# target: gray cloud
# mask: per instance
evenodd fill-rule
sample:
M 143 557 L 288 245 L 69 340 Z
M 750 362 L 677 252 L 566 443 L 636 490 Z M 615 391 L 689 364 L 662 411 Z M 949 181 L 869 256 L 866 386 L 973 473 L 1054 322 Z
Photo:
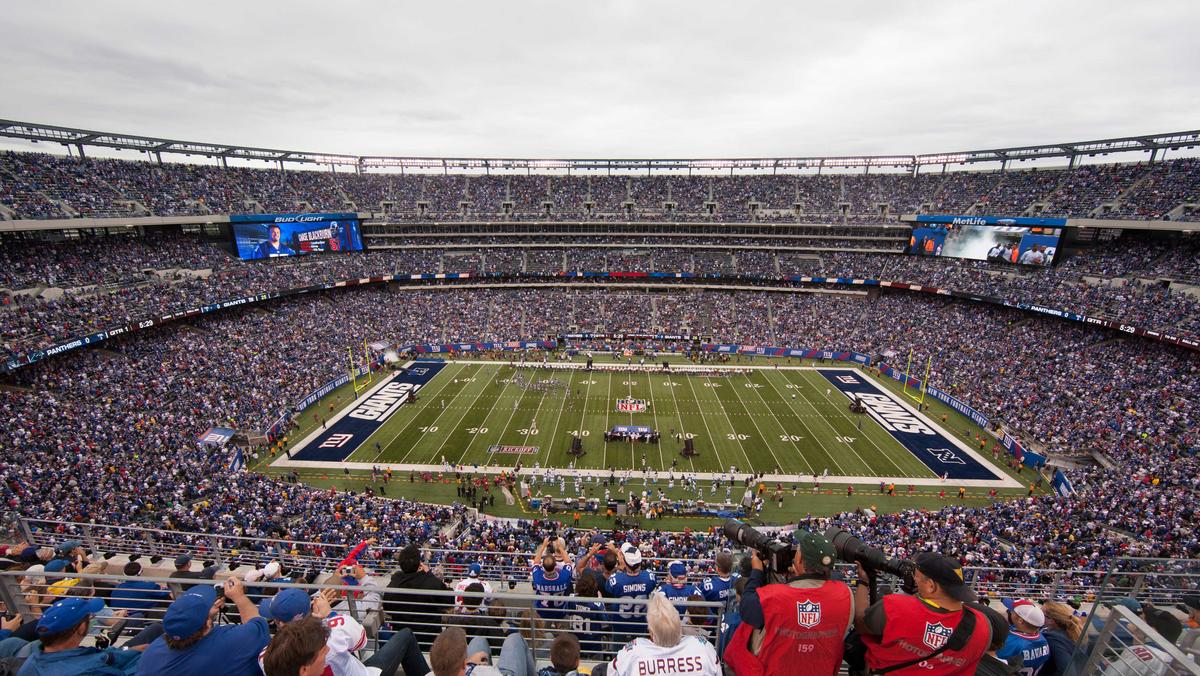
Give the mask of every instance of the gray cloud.
M 1189 0 L 1136 3 L 1103 1 L 814 3 L 624 0 L 602 3 L 543 1 L 411 3 L 216 2 L 201 6 L 115 2 L 18 3 L 1 15 L 0 117 L 195 140 L 361 154 L 571 157 L 614 156 L 758 156 L 926 152 L 1060 141 L 1195 128 L 1200 97 L 1200 41 L 1193 39 L 1200 6 Z

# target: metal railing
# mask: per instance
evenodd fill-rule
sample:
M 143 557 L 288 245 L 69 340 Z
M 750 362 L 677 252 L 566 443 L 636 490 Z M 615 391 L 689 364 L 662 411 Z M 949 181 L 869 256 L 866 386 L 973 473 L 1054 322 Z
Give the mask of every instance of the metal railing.
M 256 605 L 286 588 L 298 588 L 313 596 L 326 589 L 336 592 L 332 610 L 352 617 L 365 627 L 368 637 L 367 652 L 373 652 L 399 629 L 410 628 L 425 651 L 446 626 L 461 626 L 469 637 L 483 636 L 497 650 L 507 634 L 519 632 L 537 656 L 545 657 L 556 634 L 570 630 L 580 638 L 584 659 L 593 661 L 609 657 L 634 638 L 647 636 L 645 618 L 646 599 L 538 595 L 495 590 L 491 593 L 415 588 L 389 587 L 387 578 L 367 578 L 359 585 L 298 583 L 283 581 L 245 583 L 246 596 Z M 230 574 L 223 570 L 212 580 L 141 576 L 135 578 L 122 575 L 4 571 L 0 573 L 0 599 L 11 614 L 19 614 L 25 623 L 34 622 L 50 604 L 64 597 L 100 597 L 106 600 L 106 610 L 94 618 L 94 635 L 120 623 L 114 643 L 128 638 L 161 620 L 171 600 L 195 585 L 221 585 Z M 688 632 L 714 642 L 717 637 L 717 618 L 723 604 L 700 601 L 676 600 Z M 133 609 L 121 583 L 133 581 L 159 585 L 155 600 L 143 593 L 136 595 L 138 607 Z M 226 602 L 218 616 L 218 624 L 235 624 L 242 621 L 232 602 Z
M 1200 667 L 1193 656 L 1187 655 L 1156 631 L 1144 620 L 1128 608 L 1121 606 L 1115 606 L 1095 638 L 1085 647 L 1081 644 L 1075 655 L 1067 674 L 1074 676 L 1097 674 L 1128 676 L 1139 675 L 1149 676 L 1182 675 L 1200 676 Z
M 159 557 L 168 567 L 176 555 L 187 553 L 197 560 L 234 568 L 244 565 L 261 568 L 271 561 L 279 561 L 286 570 L 299 574 L 308 571 L 317 573 L 333 571 L 353 545 L 177 532 L 150 528 L 25 519 L 20 522 L 28 543 L 52 547 L 70 539 L 79 539 L 89 551 L 134 558 Z M 1092 603 L 1129 596 L 1159 605 L 1179 603 L 1184 593 L 1200 590 L 1200 562 L 1174 559 L 1120 559 L 1104 569 L 1088 570 L 974 567 L 965 568 L 966 578 L 980 594 L 995 598 L 1061 599 Z M 527 582 L 534 551 L 510 552 L 460 550 L 427 547 L 423 548 L 424 560 L 440 578 L 452 581 L 465 578 L 472 562 L 482 565 L 481 578 L 512 588 Z M 395 569 L 397 546 L 373 545 L 360 563 L 379 572 Z M 696 582 L 716 572 L 711 558 L 679 558 L 687 566 L 689 581 Z M 644 556 L 645 568 L 662 573 L 673 557 Z M 715 537 L 709 544 L 713 551 L 730 543 Z M 838 570 L 847 577 L 853 577 L 853 566 L 838 566 Z

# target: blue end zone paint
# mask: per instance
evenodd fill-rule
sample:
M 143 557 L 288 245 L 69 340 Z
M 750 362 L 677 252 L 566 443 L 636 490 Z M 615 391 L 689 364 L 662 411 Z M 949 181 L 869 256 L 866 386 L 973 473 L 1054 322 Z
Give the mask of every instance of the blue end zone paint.
M 414 362 L 406 374 L 393 376 L 371 390 L 370 394 L 354 402 L 353 407 L 320 434 L 291 456 L 295 460 L 322 461 L 341 461 L 345 460 L 421 388 L 447 365 L 443 362 Z
M 932 428 L 895 395 L 880 388 L 854 371 L 842 369 L 817 369 L 823 377 L 843 393 L 857 395 L 867 408 L 868 414 L 916 457 L 939 476 L 947 474 L 949 479 L 969 479 L 992 480 L 1000 479 L 998 475 Z

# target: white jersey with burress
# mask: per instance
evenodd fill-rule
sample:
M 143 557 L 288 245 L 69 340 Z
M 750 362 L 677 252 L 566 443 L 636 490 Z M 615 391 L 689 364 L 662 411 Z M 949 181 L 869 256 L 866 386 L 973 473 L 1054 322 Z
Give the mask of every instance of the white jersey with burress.
M 715 648 L 709 643 L 697 637 L 684 635 L 676 646 L 668 647 L 659 646 L 646 638 L 637 638 L 626 645 L 609 665 L 608 673 L 614 676 L 649 676 L 673 674 L 695 674 L 699 676 L 722 676 L 722 671 L 717 658 Z
M 381 669 L 364 665 L 355 654 L 365 646 L 367 641 L 366 629 L 350 616 L 334 613 L 322 620 L 330 632 L 326 643 L 329 648 L 326 658 L 326 666 L 321 676 L 381 676 Z M 260 669 L 263 668 L 264 649 L 259 658 Z

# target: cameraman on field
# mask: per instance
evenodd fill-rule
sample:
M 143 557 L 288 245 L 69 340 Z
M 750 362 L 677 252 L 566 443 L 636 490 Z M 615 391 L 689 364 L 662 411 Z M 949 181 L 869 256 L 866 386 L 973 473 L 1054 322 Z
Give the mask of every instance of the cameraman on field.
M 860 561 L 858 565 L 858 584 L 855 591 L 855 627 L 865 647 L 865 661 L 869 674 L 920 674 L 924 676 L 972 675 L 991 642 L 990 620 L 964 604 L 977 601 L 976 594 L 965 584 L 961 564 L 956 560 L 938 553 L 922 552 L 913 559 L 912 579 L 916 594 L 889 594 L 869 606 L 870 577 Z
M 795 537 L 796 548 L 784 583 L 767 584 L 765 566 L 757 551 L 753 555 L 750 574 L 740 604 L 741 623 L 724 652 L 724 660 L 739 676 L 807 673 L 816 675 L 836 674 L 841 666 L 844 648 L 844 639 L 854 617 L 855 599 L 846 584 L 831 579 L 836 550 L 823 535 L 797 529 Z

